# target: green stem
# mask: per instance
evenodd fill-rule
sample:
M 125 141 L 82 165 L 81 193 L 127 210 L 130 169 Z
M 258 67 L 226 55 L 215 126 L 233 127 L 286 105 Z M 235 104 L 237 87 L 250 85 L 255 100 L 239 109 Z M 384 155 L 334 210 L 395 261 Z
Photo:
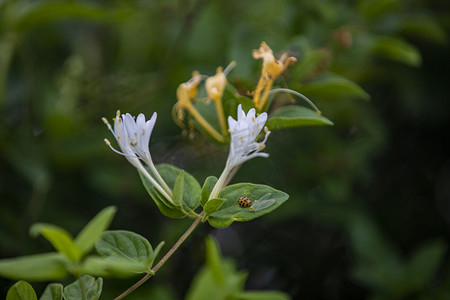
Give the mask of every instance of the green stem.
M 158 271 L 164 264 L 181 245 L 193 231 L 197 226 L 204 215 L 203 211 L 199 216 L 188 229 L 180 238 L 174 245 L 158 263 L 155 267 L 153 267 L 149 273 L 148 273 L 142 278 L 132 286 L 116 298 L 114 299 L 117 300 L 122 299 L 132 292 L 140 286 Z

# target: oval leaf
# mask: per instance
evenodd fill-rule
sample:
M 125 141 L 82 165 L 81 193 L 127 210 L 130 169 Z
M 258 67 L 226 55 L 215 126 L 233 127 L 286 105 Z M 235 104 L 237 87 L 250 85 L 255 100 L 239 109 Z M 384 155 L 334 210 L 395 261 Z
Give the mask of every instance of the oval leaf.
M 214 176 L 210 176 L 208 177 L 207 177 L 204 183 L 201 192 L 201 196 L 200 203 L 203 207 L 204 206 L 206 202 L 207 202 L 212 191 L 214 187 L 218 180 L 218 178 Z
M 421 62 L 421 57 L 420 53 L 417 48 L 403 40 L 399 38 L 390 37 L 386 36 L 380 36 L 375 38 L 372 42 L 371 48 L 372 52 L 380 56 L 406 64 L 411 66 L 416 67 L 420 66 Z
M 148 240 L 136 233 L 127 231 L 105 231 L 102 235 L 101 239 L 95 245 L 97 252 L 101 255 L 107 257 L 116 257 L 131 261 L 142 265 L 149 270 L 150 270 L 154 259 L 153 250 Z
M 328 99 L 335 100 L 333 99 L 354 98 L 366 100 L 371 99 L 367 92 L 355 83 L 345 78 L 339 76 L 333 75 L 326 75 L 317 80 L 310 83 L 302 86 L 301 91 L 303 93 L 315 97 L 319 99 Z
M 113 205 L 104 209 L 97 214 L 83 229 L 78 235 L 75 240 L 75 244 L 78 248 L 84 254 L 90 251 L 94 247 L 95 243 L 100 237 L 103 232 L 108 228 L 117 210 Z
M 74 242 L 71 235 L 65 230 L 55 225 L 42 223 L 37 223 L 32 226 L 30 230 L 30 234 L 34 237 L 41 233 L 53 246 L 57 251 L 65 255 L 69 260 L 73 261 L 77 261 L 81 258 L 82 254 Z
M 47 286 L 39 300 L 62 300 L 63 298 L 63 286 L 60 284 L 56 283 L 52 283 Z
M 222 206 L 225 201 L 224 199 L 216 198 L 217 199 L 212 199 L 208 200 L 204 206 L 205 215 L 207 216 L 216 211 Z
M 197 181 L 192 175 L 185 171 L 184 172 L 184 178 L 183 199 L 182 204 L 185 211 L 193 210 L 199 206 L 200 204 L 201 186 Z M 175 167 L 169 164 L 160 164 L 156 166 L 156 167 L 161 176 L 172 190 L 174 189 L 175 183 L 179 175 L 183 170 Z
M 177 206 L 181 206 L 182 204 L 183 195 L 184 191 L 184 170 L 182 170 L 179 174 L 174 184 L 173 195 L 173 201 L 176 207 Z
M 22 279 L 32 281 L 44 281 L 61 279 L 65 278 L 67 274 L 66 267 L 69 263 L 65 256 L 59 253 L 54 252 L 52 253 L 38 254 L 34 255 L 0 260 L 0 276 L 12 279 Z
M 165 216 L 173 218 L 182 218 L 187 215 L 182 211 L 188 212 L 198 207 L 200 203 L 201 187 L 194 177 L 185 171 L 184 172 L 184 180 L 181 206 L 177 206 L 161 196 L 159 192 L 154 187 L 146 177 L 139 173 L 147 191 L 155 202 L 160 210 Z M 175 183 L 182 170 L 171 165 L 167 164 L 161 164 L 156 166 L 156 168 L 164 180 L 171 189 L 174 190 Z M 176 188 L 180 190 L 180 187 Z
M 285 128 L 305 126 L 326 125 L 334 125 L 331 121 L 312 110 L 301 106 L 290 105 L 281 108 L 271 115 L 269 119 L 266 124 L 270 130 L 275 130 Z
M 248 221 L 269 213 L 277 208 L 289 198 L 289 195 L 281 191 L 272 188 L 268 186 L 246 183 L 241 183 L 225 187 L 220 194 L 220 198 L 225 199 L 225 202 L 219 210 L 210 215 L 208 221 L 212 227 L 223 228 L 228 226 L 235 221 Z M 237 200 L 242 196 L 246 196 L 253 201 L 261 198 L 268 193 L 271 193 L 270 198 L 276 201 L 270 207 L 256 211 L 252 211 L 248 208 L 240 207 Z
M 37 300 L 37 298 L 36 294 L 34 290 L 30 284 L 24 281 L 19 281 L 11 287 L 8 291 L 7 295 L 6 300 Z
M 94 277 L 88 275 L 84 275 L 78 280 L 69 285 L 64 288 L 64 296 L 65 300 L 78 300 L 82 299 L 89 300 L 98 300 L 101 294 L 102 290 L 103 279 L 99 278 L 95 279 Z M 81 288 L 80 281 L 82 279 L 82 286 Z

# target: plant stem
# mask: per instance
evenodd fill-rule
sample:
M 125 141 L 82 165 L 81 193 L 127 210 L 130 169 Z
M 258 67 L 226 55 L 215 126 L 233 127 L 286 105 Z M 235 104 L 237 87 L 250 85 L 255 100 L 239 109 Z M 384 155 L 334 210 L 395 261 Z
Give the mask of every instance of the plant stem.
M 189 102 L 188 106 L 185 106 L 186 108 L 189 112 L 206 131 L 214 138 L 219 142 L 224 142 L 224 137 L 215 130 L 202 116 L 197 110 L 192 103 Z
M 136 289 L 146 281 L 157 272 L 172 255 L 181 245 L 193 231 L 197 226 L 201 220 L 204 214 L 204 211 L 195 220 L 185 233 L 184 233 L 174 245 L 166 254 L 157 264 L 156 266 L 151 269 L 149 273 L 148 273 L 142 278 L 132 286 L 116 298 L 114 299 L 117 300 L 122 299 Z

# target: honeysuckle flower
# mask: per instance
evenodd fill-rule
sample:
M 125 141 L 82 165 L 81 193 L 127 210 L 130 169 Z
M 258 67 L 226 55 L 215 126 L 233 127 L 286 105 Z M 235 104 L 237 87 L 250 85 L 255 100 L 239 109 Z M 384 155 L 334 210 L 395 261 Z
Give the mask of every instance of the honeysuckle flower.
M 228 117 L 229 131 L 231 140 L 230 143 L 230 152 L 227 161 L 227 165 L 232 168 L 250 159 L 258 156 L 263 157 L 269 157 L 267 153 L 260 152 L 265 148 L 265 144 L 270 133 L 264 125 L 267 120 L 267 113 L 262 113 L 256 117 L 256 112 L 254 108 L 250 109 L 246 115 L 239 104 L 237 114 L 237 120 L 235 120 L 230 116 Z M 265 134 L 264 138 L 261 142 L 257 142 L 256 139 L 263 128 L 265 128 Z
M 194 105 L 192 101 L 196 97 L 198 85 L 200 84 L 202 77 L 199 72 L 195 71 L 192 74 L 192 78 L 188 81 L 179 85 L 176 92 L 177 96 L 177 102 L 174 107 L 177 114 L 177 118 L 176 122 L 179 123 L 183 120 L 184 116 L 183 112 L 185 108 L 195 120 L 214 138 L 219 142 L 223 142 L 224 140 L 223 136 L 214 129 L 204 118 L 197 110 Z
M 277 60 L 275 58 L 271 49 L 265 42 L 262 42 L 259 49 L 253 51 L 253 57 L 256 59 L 263 59 L 262 77 L 269 79 L 274 79 L 278 77 L 288 66 L 296 62 L 298 60 L 294 57 L 290 57 L 285 53 Z
M 209 99 L 213 100 L 216 106 L 217 114 L 223 136 L 227 134 L 226 123 L 222 103 L 222 98 L 227 82 L 226 76 L 236 64 L 233 60 L 223 71 L 222 67 L 218 67 L 215 75 L 207 78 L 205 82 L 205 88 Z
M 237 120 L 234 120 L 230 115 L 228 118 L 229 132 L 231 137 L 229 154 L 227 160 L 224 170 L 210 195 L 210 200 L 218 197 L 227 177 L 233 169 L 246 161 L 256 157 L 267 157 L 270 155 L 261 151 L 265 148 L 265 144 L 270 133 L 270 131 L 264 126 L 267 120 L 267 113 L 262 113 L 256 117 L 256 111 L 253 107 L 246 115 L 241 106 L 239 104 L 237 111 Z M 263 140 L 257 143 L 258 136 L 264 127 L 265 132 Z
M 297 61 L 295 57 L 291 57 L 286 53 L 282 54 L 278 60 L 275 58 L 271 49 L 265 42 L 262 42 L 259 49 L 253 51 L 253 57 L 256 59 L 262 59 L 263 63 L 261 75 L 255 91 L 253 99 L 256 107 L 260 110 L 262 110 L 268 98 L 269 93 L 273 83 L 275 79 L 281 75 L 281 73 L 285 71 L 287 67 Z
M 148 179 L 162 195 L 170 201 L 172 202 L 171 191 L 154 166 L 149 149 L 149 142 L 157 117 L 156 111 L 152 116 L 150 120 L 146 121 L 144 114 L 139 114 L 136 120 L 128 113 L 121 115 L 118 110 L 114 122 L 114 130 L 105 117 L 102 119 L 115 138 L 122 152 L 115 149 L 111 144 L 108 139 L 105 139 L 105 143 L 115 152 L 122 155 Z M 155 178 L 153 178 L 145 168 L 141 162 L 141 160 L 149 167 Z

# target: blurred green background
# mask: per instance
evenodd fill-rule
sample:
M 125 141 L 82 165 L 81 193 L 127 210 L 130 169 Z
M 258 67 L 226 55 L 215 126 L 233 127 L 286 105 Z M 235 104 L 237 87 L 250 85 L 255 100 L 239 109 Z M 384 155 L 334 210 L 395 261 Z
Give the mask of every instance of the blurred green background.
M 110 228 L 134 231 L 148 238 L 154 245 L 165 239 L 167 251 L 189 225 L 190 220 L 171 220 L 162 216 L 146 193 L 135 170 L 126 160 L 108 149 L 102 138 L 112 139 L 100 117 L 113 118 L 117 109 L 136 115 L 141 112 L 148 117 L 156 110 L 158 117 L 151 141 L 151 152 L 156 163 L 170 163 L 187 170 L 202 182 L 209 175 L 220 175 L 228 150 L 196 134 L 192 140 L 183 136 L 171 117 L 177 85 L 189 79 L 193 69 L 212 76 L 217 66 L 236 60 L 237 66 L 227 78 L 242 92 L 256 87 L 261 63 L 252 59 L 251 52 L 265 40 L 277 54 L 285 50 L 300 60 L 283 75 L 280 84 L 302 92 L 314 101 L 335 126 L 280 130 L 273 133 L 268 142 L 269 159 L 255 159 L 245 164 L 233 180 L 267 184 L 290 194 L 290 200 L 275 212 L 253 222 L 234 224 L 225 230 L 202 225 L 156 276 L 129 298 L 180 299 L 184 297 L 193 277 L 204 261 L 204 236 L 209 233 L 216 237 L 225 256 L 235 259 L 239 269 L 249 271 L 246 289 L 278 289 L 297 299 L 450 299 L 450 281 L 448 252 L 450 212 L 450 137 L 449 60 L 450 4 L 445 1 L 370 0 L 348 1 L 246 1 L 170 0 L 60 1 L 2 0 L 0 5 L 0 257 L 5 258 L 48 251 L 52 248 L 43 238 L 31 239 L 28 233 L 30 225 L 38 221 L 57 224 L 76 234 L 98 211 L 109 205 L 118 206 L 118 213 Z M 105 280 L 103 299 L 112 298 L 133 284 L 138 278 Z M 0 298 L 14 282 L 0 279 Z M 339 85 L 343 78 L 353 81 L 365 90 Z M 44 284 L 32 284 L 38 291 Z

